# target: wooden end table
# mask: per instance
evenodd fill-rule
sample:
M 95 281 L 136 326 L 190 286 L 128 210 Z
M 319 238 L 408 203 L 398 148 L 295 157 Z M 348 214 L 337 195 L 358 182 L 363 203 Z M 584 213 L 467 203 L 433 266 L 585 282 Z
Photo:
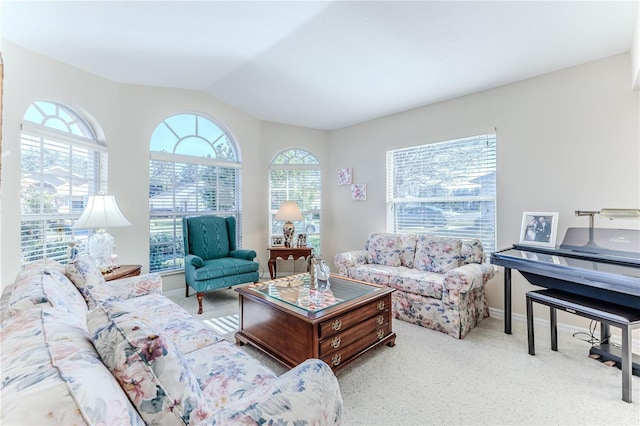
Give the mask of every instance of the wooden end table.
M 141 265 L 121 265 L 117 268 L 108 273 L 103 274 L 105 281 L 109 281 L 118 279 L 127 278 L 135 276 L 139 276 L 141 273 Z
M 294 261 L 301 258 L 306 258 L 312 254 L 313 247 L 292 247 L 276 246 L 268 247 L 269 253 L 269 258 L 268 265 L 270 276 L 272 280 L 276 278 L 276 259 L 280 258 L 286 260 L 293 256 Z

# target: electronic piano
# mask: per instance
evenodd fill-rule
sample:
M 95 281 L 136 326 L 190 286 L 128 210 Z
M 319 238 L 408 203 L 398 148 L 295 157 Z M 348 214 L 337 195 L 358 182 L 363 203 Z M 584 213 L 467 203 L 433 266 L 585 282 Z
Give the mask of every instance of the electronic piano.
M 559 290 L 640 310 L 640 230 L 597 228 L 569 228 L 561 245 L 554 248 L 524 245 L 518 245 L 492 253 L 490 260 L 492 264 L 504 267 L 504 297 L 505 333 L 511 334 L 511 269 L 518 270 L 531 284 L 541 287 Z M 608 327 L 602 326 L 601 339 L 609 336 Z M 634 363 L 634 374 L 639 367 Z M 611 351 L 608 344 L 604 352 Z M 595 349 L 593 353 L 604 354 Z

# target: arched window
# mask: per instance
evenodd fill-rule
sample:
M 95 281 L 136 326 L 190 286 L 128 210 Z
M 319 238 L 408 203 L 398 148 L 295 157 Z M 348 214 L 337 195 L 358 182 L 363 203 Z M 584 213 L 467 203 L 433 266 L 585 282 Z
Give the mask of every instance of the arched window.
M 294 222 L 296 236 L 301 233 L 306 234 L 306 241 L 308 246 L 313 247 L 316 255 L 321 255 L 320 227 L 321 223 L 321 169 L 319 160 L 311 153 L 303 149 L 293 148 L 279 153 L 273 160 L 270 166 L 270 219 L 271 227 L 269 236 L 282 234 L 282 221 L 276 221 L 274 217 L 283 201 L 296 201 L 304 217 L 303 221 Z
M 150 141 L 149 205 L 150 219 L 150 272 L 161 272 L 179 270 L 184 267 L 184 252 L 182 230 L 182 217 L 191 215 L 212 214 L 225 217 L 235 216 L 237 226 L 237 244 L 241 247 L 242 236 L 240 195 L 241 177 L 239 156 L 233 139 L 223 128 L 207 118 L 196 114 L 179 114 L 168 118 L 156 127 Z
M 71 225 L 82 213 L 88 196 L 107 191 L 107 147 L 98 141 L 95 130 L 78 114 L 61 104 L 45 101 L 35 101 L 27 110 L 23 118 L 21 137 L 21 244 L 22 263 L 26 263 L 43 258 L 51 258 L 66 262 L 69 239 L 74 238 L 80 245 L 80 252 L 85 250 L 88 230 L 71 230 Z

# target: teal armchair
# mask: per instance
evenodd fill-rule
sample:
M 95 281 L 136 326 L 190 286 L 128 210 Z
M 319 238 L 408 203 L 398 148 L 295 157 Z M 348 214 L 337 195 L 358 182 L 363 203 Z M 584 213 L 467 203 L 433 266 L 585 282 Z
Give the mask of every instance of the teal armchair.
M 236 248 L 236 222 L 234 217 L 225 218 L 214 216 L 183 217 L 183 233 L 185 256 L 186 297 L 189 297 L 189 286 L 196 291 L 199 308 L 198 314 L 202 314 L 202 299 L 205 292 L 245 283 L 255 282 L 259 281 L 258 263 L 254 261 L 256 254 L 255 250 L 240 250 Z

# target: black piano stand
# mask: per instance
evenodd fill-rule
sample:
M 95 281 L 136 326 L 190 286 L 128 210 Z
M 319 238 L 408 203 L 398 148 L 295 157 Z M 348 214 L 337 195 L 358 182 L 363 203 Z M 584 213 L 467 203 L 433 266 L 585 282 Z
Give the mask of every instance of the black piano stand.
M 526 300 L 528 343 L 528 350 L 530 355 L 535 355 L 533 301 L 550 307 L 551 340 L 551 347 L 553 351 L 557 351 L 557 320 L 556 309 L 561 309 L 567 312 L 601 322 L 601 340 L 607 339 L 610 335 L 609 326 L 619 327 L 622 331 L 622 345 L 621 354 L 616 362 L 620 365 L 622 372 L 622 399 L 626 402 L 632 402 L 632 374 L 640 375 L 640 364 L 633 362 L 632 343 L 632 330 L 640 328 L 640 309 L 635 309 L 557 290 L 548 290 L 527 291 Z M 605 356 L 604 349 L 594 350 L 595 345 L 590 352 Z M 606 358 L 614 359 L 610 352 L 606 352 Z

